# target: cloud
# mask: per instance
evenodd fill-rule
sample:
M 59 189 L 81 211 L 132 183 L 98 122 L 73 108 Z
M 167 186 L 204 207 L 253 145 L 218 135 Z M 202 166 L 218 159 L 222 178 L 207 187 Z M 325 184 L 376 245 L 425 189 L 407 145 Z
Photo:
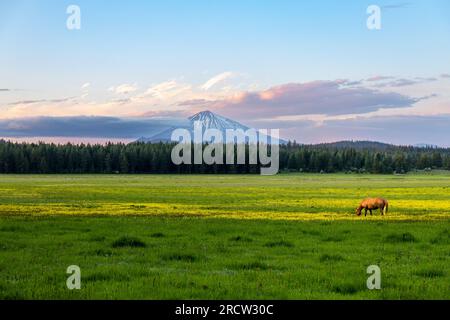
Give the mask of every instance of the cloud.
M 75 98 L 76 97 L 66 97 L 68 98 L 53 99 L 49 99 L 29 100 L 22 100 L 9 103 L 8 105 L 12 106 L 25 105 L 41 103 L 60 103 L 69 101 Z
M 229 116 L 248 119 L 313 114 L 333 115 L 356 114 L 372 112 L 384 108 L 403 108 L 412 106 L 418 99 L 392 92 L 385 92 L 359 87 L 353 88 L 345 87 L 339 81 L 317 81 L 305 83 L 294 83 L 273 87 L 267 90 L 258 92 L 248 92 L 237 94 L 230 98 L 220 101 L 210 102 L 209 107 Z
M 186 119 L 194 114 L 189 110 L 168 110 L 166 111 L 150 111 L 143 114 L 142 113 L 142 117 L 150 117 L 155 119 L 166 118 L 181 118 Z
M 438 80 L 438 78 L 434 77 L 426 77 L 404 78 L 398 78 L 396 79 L 392 77 L 373 77 L 375 78 L 370 78 L 365 81 L 372 82 L 381 82 L 376 84 L 373 86 L 380 88 L 389 87 L 393 88 L 398 87 L 403 87 L 415 85 L 425 83 L 433 82 Z M 391 81 L 384 81 L 390 79 L 395 79 Z
M 10 91 L 10 89 L 2 88 L 0 88 L 0 92 L 6 92 Z
M 135 84 L 121 84 L 121 85 L 114 87 L 114 86 L 109 88 L 108 91 L 114 92 L 116 94 L 128 94 L 136 92 L 139 89 L 137 85 Z
M 48 100 L 42 99 L 38 100 L 21 100 L 9 103 L 9 105 L 13 106 L 18 105 L 25 105 L 38 103 L 45 102 Z
M 432 114 L 445 113 L 448 109 L 448 96 L 445 91 L 447 87 L 444 78 L 410 78 L 400 79 L 379 75 L 371 78 L 360 80 L 339 79 L 332 81 L 316 81 L 301 83 L 290 83 L 263 89 L 247 86 L 234 87 L 228 91 L 221 85 L 216 84 L 209 90 L 204 90 L 199 86 L 175 80 L 170 80 L 155 84 L 144 90 L 137 90 L 137 85 L 122 85 L 109 89 L 120 94 L 112 95 L 96 96 L 96 101 L 86 96 L 90 90 L 81 91 L 77 97 L 54 99 L 45 99 L 40 96 L 25 95 L 14 102 L 5 101 L 1 107 L 0 118 L 20 118 L 30 116 L 102 116 L 123 117 L 183 115 L 189 115 L 208 109 L 240 121 L 259 119 L 277 119 L 281 118 L 314 119 L 318 114 L 325 118 L 349 115 L 364 114 L 368 116 L 394 114 L 411 114 L 412 107 L 422 109 L 421 114 Z M 421 87 L 410 87 L 406 84 L 426 82 L 436 81 L 434 84 Z M 427 98 L 436 97 L 435 93 L 439 94 L 439 98 L 430 99 L 430 103 L 423 101 Z
M 450 115 L 440 115 L 438 116 L 405 116 L 383 117 L 335 121 L 331 121 L 325 125 L 329 130 L 330 134 L 338 134 L 342 137 L 353 137 L 353 139 L 373 140 L 397 144 L 412 145 L 420 143 L 440 145 L 441 146 L 450 146 L 450 144 L 447 138 L 450 134 Z
M 427 116 L 392 116 L 388 117 L 384 116 L 368 118 L 358 117 L 351 119 L 344 119 L 326 120 L 319 123 L 310 120 L 294 121 L 258 121 L 249 124 L 258 128 L 279 128 L 282 137 L 290 139 L 302 143 L 315 143 L 332 142 L 346 140 L 366 140 L 383 142 L 400 145 L 413 145 L 421 143 L 446 147 L 450 147 L 450 143 L 447 137 L 450 136 L 450 114 L 445 115 Z
M 352 81 L 348 80 L 344 80 L 341 84 L 347 86 L 359 86 L 363 84 L 363 80 L 358 80 Z
M 441 74 L 440 77 L 442 78 L 446 78 L 446 79 L 450 78 L 450 74 Z
M 177 105 L 180 106 L 187 106 L 194 107 L 192 106 L 199 107 L 205 107 L 209 106 L 212 102 L 211 100 L 201 99 L 191 99 L 193 100 L 188 100 L 179 102 Z
M 96 117 L 91 117 L 81 116 L 79 117 L 41 117 L 29 118 L 7 119 L 0 119 L 0 137 L 84 137 L 107 138 L 138 138 L 144 136 L 149 136 L 165 130 L 169 127 L 175 125 L 185 125 L 184 120 L 178 119 L 159 119 L 137 118 Z
M 145 93 L 140 97 L 143 98 L 148 97 L 157 99 L 162 100 L 170 100 L 180 95 L 189 95 L 192 91 L 192 86 L 188 84 L 179 83 L 174 80 L 169 80 L 171 81 L 166 81 L 153 86 L 147 89 Z
M 89 88 L 90 87 L 90 83 L 88 82 L 86 83 L 84 83 L 81 87 L 82 90 L 85 90 Z
M 394 77 L 390 76 L 373 76 L 375 77 L 371 77 L 367 79 L 366 80 L 366 81 L 371 82 L 375 82 L 389 80 L 394 79 Z
M 418 83 L 417 81 L 409 79 L 398 79 L 393 81 L 376 85 L 379 87 L 400 87 L 413 85 Z
M 226 80 L 231 78 L 235 76 L 236 75 L 232 72 L 224 72 L 222 73 L 217 75 L 213 77 L 203 84 L 201 87 L 202 90 L 208 90 L 220 83 L 224 82 Z

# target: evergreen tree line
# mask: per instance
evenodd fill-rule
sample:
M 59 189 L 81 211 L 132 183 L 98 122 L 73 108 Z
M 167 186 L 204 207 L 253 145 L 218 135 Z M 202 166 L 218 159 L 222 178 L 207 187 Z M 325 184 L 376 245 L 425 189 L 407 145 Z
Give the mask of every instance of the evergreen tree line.
M 62 145 L 39 143 L 17 143 L 0 141 L 0 173 L 260 173 L 259 165 L 248 165 L 248 145 L 246 149 L 246 164 L 224 165 L 216 164 L 176 165 L 171 162 L 171 153 L 175 143 L 146 143 L 91 145 L 80 145 L 68 144 Z M 404 173 L 415 170 L 422 170 L 441 169 L 450 170 L 450 149 L 402 147 L 393 146 L 386 148 L 356 148 L 350 145 L 341 147 L 329 145 L 301 145 L 291 142 L 280 146 L 279 157 L 279 171 L 312 172 Z

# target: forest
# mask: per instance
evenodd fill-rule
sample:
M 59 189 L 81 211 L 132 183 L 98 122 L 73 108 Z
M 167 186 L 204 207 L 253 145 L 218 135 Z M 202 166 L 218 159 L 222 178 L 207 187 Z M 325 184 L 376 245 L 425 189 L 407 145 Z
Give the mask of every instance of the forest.
M 67 144 L 63 145 L 43 143 L 18 143 L 0 140 L 0 173 L 163 173 L 259 173 L 259 165 L 252 165 L 248 164 L 236 165 L 219 164 L 213 165 L 174 165 L 171 160 L 171 153 L 174 143 L 136 143 L 124 144 L 120 143 L 96 144 Z M 394 173 L 405 173 L 416 170 L 450 170 L 450 149 L 433 147 L 423 148 L 414 147 L 357 143 L 310 145 L 304 145 L 292 142 L 280 146 L 279 155 L 279 167 L 281 172 L 303 172 L 324 173 L 343 172 L 387 174 Z M 245 151 L 248 158 L 248 144 Z

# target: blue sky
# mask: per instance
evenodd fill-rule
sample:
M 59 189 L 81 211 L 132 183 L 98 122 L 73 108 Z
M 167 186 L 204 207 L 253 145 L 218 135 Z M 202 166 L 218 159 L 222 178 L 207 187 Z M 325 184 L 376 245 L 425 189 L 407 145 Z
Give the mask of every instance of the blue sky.
M 4 0 L 0 4 L 0 88 L 0 118 L 84 116 L 147 117 L 153 115 L 183 116 L 198 111 L 199 104 L 189 105 L 186 101 L 208 101 L 200 106 L 257 126 L 272 119 L 292 137 L 312 141 L 333 140 L 333 136 L 321 134 L 320 127 L 330 121 L 343 121 L 321 111 L 305 113 L 302 108 L 308 88 L 324 88 L 333 98 L 336 91 L 329 91 L 330 86 L 316 83 L 323 80 L 335 84 L 340 80 L 348 80 L 337 89 L 346 109 L 347 95 L 368 95 L 371 102 L 375 93 L 380 104 L 378 109 L 366 108 L 364 114 L 355 113 L 350 104 L 348 111 L 349 119 L 357 117 L 437 116 L 450 114 L 449 81 L 445 75 L 450 74 L 450 2 L 446 0 L 414 1 L 272 1 L 235 0 L 223 1 L 101 1 Z M 372 3 L 382 8 L 382 30 L 368 30 L 366 9 Z M 67 30 L 66 25 L 66 9 L 72 3 L 81 8 L 81 30 Z M 313 121 L 317 132 L 308 137 L 295 131 L 296 121 Z M 274 102 L 258 110 L 259 99 L 253 96 L 267 91 Z M 393 93 L 401 95 L 411 104 L 393 104 L 390 99 Z M 285 94 L 292 98 L 279 115 L 269 110 L 277 110 L 279 100 L 286 102 Z M 363 81 L 375 77 L 386 77 L 384 85 Z M 284 86 L 292 83 L 304 85 L 296 87 L 301 93 L 288 91 Z M 216 79 L 207 90 L 200 89 L 211 79 Z M 253 108 L 241 114 L 234 110 L 240 108 Z M 349 133 L 348 138 L 360 138 Z M 357 100 L 358 107 L 365 102 Z

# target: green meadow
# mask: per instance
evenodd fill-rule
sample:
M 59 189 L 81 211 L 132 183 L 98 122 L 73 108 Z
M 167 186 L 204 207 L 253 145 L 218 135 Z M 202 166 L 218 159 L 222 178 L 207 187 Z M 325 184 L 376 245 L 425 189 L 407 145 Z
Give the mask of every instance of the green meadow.
M 0 175 L 0 299 L 449 299 L 450 292 L 450 174 L 441 172 L 432 174 L 384 175 L 302 174 L 281 174 L 276 176 L 240 175 Z M 390 200 L 389 214 L 357 217 L 354 212 L 361 199 L 380 196 Z M 81 290 L 69 290 L 66 286 L 66 268 L 77 264 L 81 269 Z M 368 290 L 366 268 L 377 264 L 381 270 L 381 290 Z

